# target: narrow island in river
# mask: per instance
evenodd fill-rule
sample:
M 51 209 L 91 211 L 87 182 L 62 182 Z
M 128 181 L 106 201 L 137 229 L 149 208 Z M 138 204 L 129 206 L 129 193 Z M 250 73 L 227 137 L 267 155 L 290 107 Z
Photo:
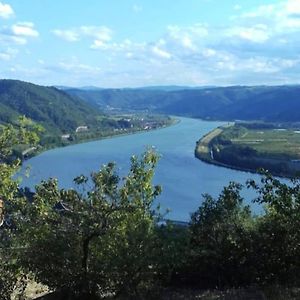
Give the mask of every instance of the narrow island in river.
M 218 127 L 204 136 L 196 143 L 195 156 L 201 160 L 210 163 L 222 166 L 246 171 L 255 172 L 261 169 L 267 170 L 274 175 L 286 177 L 297 177 L 300 173 L 300 135 L 299 124 L 288 124 L 245 122 L 237 122 Z

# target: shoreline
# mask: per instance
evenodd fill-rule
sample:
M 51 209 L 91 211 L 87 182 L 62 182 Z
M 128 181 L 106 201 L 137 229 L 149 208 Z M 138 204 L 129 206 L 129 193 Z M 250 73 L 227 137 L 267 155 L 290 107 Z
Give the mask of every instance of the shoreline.
M 222 131 L 223 133 L 222 126 L 214 129 L 205 135 L 200 138 L 196 143 L 196 145 L 194 153 L 195 157 L 201 161 L 208 164 L 226 168 L 239 171 L 260 175 L 263 175 L 256 169 L 245 168 L 233 165 L 231 165 L 218 161 L 214 159 L 212 154 L 211 153 L 211 143 L 215 137 L 216 137 L 222 133 Z M 274 172 L 273 172 L 266 170 L 271 174 L 274 176 L 285 179 L 291 179 L 297 177 L 287 174 L 282 174 Z M 204 140 L 208 138 L 208 142 Z M 212 138 L 209 137 L 212 136 Z
M 195 157 L 201 161 L 208 164 L 229 169 L 243 172 L 248 173 L 254 174 L 262 176 L 264 175 L 253 169 L 249 169 L 236 166 L 230 165 L 214 160 L 207 160 L 203 158 L 196 155 L 196 153 L 195 152 Z M 279 173 L 272 173 L 271 171 L 265 170 L 267 171 L 273 176 L 284 179 L 290 179 L 297 178 L 296 176 L 277 174 Z
M 40 151 L 38 151 L 33 155 L 29 157 L 24 159 L 23 161 L 26 161 L 31 159 L 45 152 L 61 148 L 69 147 L 81 144 L 110 139 L 126 136 L 132 135 L 145 133 L 164 129 L 178 124 L 182 121 L 179 117 L 175 116 L 170 116 L 173 118 L 173 122 L 170 124 L 152 129 L 146 129 L 138 130 L 131 132 L 122 133 L 111 135 L 106 136 L 99 138 L 94 138 L 83 140 L 65 145 L 57 146 L 46 148 Z

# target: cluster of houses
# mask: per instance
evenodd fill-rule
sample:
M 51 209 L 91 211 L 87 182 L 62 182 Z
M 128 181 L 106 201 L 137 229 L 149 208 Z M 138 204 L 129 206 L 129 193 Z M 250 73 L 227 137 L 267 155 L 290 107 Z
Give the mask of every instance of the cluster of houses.
M 143 119 L 145 118 L 142 118 L 137 121 L 141 121 L 136 124 L 136 125 L 142 129 L 145 130 L 150 130 L 159 127 L 159 124 L 155 121 L 147 121 Z M 128 124 L 128 125 L 124 127 L 121 125 L 122 128 L 115 128 L 113 132 L 126 131 L 129 129 L 127 128 L 132 128 L 134 127 L 133 120 L 130 118 L 124 118 L 120 120 L 120 121 L 129 123 Z M 80 125 L 82 126 L 78 126 L 75 130 L 75 133 L 83 133 L 89 131 L 89 127 L 85 125 Z M 70 133 L 66 133 L 66 134 L 61 135 L 61 139 L 64 140 L 68 140 L 71 138 L 71 134 Z

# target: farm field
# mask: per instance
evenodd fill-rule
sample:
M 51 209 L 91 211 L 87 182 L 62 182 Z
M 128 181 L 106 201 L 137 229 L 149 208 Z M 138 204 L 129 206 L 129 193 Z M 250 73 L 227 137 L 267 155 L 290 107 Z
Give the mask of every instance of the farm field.
M 300 171 L 300 130 L 295 127 L 286 125 L 285 129 L 282 125 L 267 123 L 269 124 L 247 123 L 238 123 L 233 125 L 217 128 L 197 142 L 197 146 L 195 152 L 195 156 L 204 161 L 215 164 L 238 169 L 256 172 L 261 169 L 267 170 L 276 175 L 287 177 L 294 177 L 299 175 Z
M 300 130 L 288 129 L 246 129 L 242 134 L 242 135 L 235 138 L 231 138 L 230 141 L 234 144 L 240 146 L 250 147 L 257 151 L 259 154 L 277 157 L 288 157 L 296 159 L 300 158 Z M 225 134 L 230 134 L 231 129 L 229 128 Z

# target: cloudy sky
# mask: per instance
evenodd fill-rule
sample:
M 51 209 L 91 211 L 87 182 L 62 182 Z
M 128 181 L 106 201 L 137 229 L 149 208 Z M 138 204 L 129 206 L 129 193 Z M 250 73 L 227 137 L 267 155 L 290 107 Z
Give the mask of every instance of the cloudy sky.
M 45 85 L 91 86 L 110 87 L 130 87 L 156 85 L 187 85 L 191 86 L 210 85 L 224 85 L 291 84 L 300 83 L 300 0 L 175 0 L 0 0 L 0 78 L 8 78 L 19 79 Z

